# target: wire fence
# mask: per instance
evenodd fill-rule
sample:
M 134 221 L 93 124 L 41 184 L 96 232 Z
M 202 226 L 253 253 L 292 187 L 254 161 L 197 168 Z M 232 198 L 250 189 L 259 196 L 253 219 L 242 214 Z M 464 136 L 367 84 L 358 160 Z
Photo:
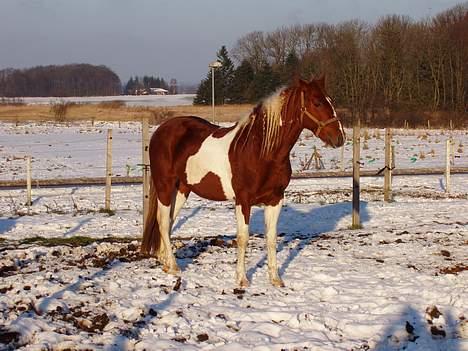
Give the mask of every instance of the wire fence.
M 143 171 L 142 162 L 142 124 L 137 122 L 116 123 L 104 122 L 92 126 L 80 124 L 70 125 L 60 124 L 0 125 L 0 186 L 16 181 L 18 186 L 24 187 L 27 173 L 26 160 L 31 157 L 32 188 L 48 183 L 57 185 L 90 184 L 103 184 L 106 173 L 106 153 L 107 131 L 112 128 L 112 182 L 117 184 L 120 180 L 133 183 L 141 182 Z M 464 130 L 421 130 L 395 129 L 392 135 L 394 172 L 411 171 L 416 174 L 434 170 L 443 170 L 447 165 L 447 140 L 450 140 L 451 149 L 449 158 L 451 166 L 468 172 L 468 132 Z M 327 147 L 309 131 L 304 131 L 291 151 L 291 163 L 295 177 L 350 176 L 353 167 L 351 130 L 347 130 L 348 139 L 343 147 L 335 149 Z M 362 175 L 375 175 L 385 167 L 385 130 L 362 128 L 361 133 L 361 157 L 359 161 Z M 119 188 L 120 193 L 130 191 L 132 199 L 136 191 L 141 201 L 141 187 Z M 447 186 L 439 180 L 432 190 L 445 191 Z M 454 192 L 461 188 L 457 182 L 466 182 L 465 178 L 456 178 L 453 185 Z M 88 210 L 102 207 L 102 199 L 94 202 L 99 205 L 88 205 Z M 111 207 L 121 203 L 121 201 L 112 201 Z M 400 188 L 405 186 L 395 181 Z M 31 200 L 34 206 L 34 195 Z M 82 207 L 75 203 L 78 208 Z
M 0 143 L 0 180 L 20 180 L 26 177 L 24 157 L 30 155 L 32 159 L 32 179 L 84 178 L 105 176 L 106 164 L 106 129 L 113 129 L 112 158 L 112 174 L 117 177 L 142 176 L 141 139 L 141 128 L 133 123 L 124 123 L 119 126 L 114 123 L 103 123 L 97 127 L 67 126 L 38 126 L 28 129 L 21 128 L 17 130 L 13 127 L 0 129 L 2 136 Z M 453 148 L 451 162 L 453 167 L 468 167 L 468 152 L 466 148 L 468 141 L 468 131 L 459 130 L 450 132 L 442 130 L 407 130 L 399 129 L 393 132 L 394 157 L 395 169 L 440 169 L 445 167 L 446 157 L 446 140 L 451 137 Z M 352 140 L 348 139 L 343 148 L 334 149 L 328 148 L 309 131 L 305 131 L 301 136 L 291 152 L 291 164 L 294 173 L 346 171 L 352 170 Z M 384 167 L 384 131 L 380 129 L 362 129 L 361 134 L 361 170 L 377 172 Z

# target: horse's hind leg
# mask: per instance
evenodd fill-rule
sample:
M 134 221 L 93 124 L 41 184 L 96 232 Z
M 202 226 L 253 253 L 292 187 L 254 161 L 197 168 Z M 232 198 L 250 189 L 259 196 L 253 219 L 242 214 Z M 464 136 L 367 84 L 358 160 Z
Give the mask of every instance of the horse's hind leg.
M 266 206 L 264 211 L 265 215 L 265 233 L 267 245 L 269 277 L 272 285 L 279 287 L 284 287 L 284 283 L 279 276 L 278 272 L 276 252 L 277 230 L 277 224 L 283 201 L 280 199 L 279 203 L 273 206 Z
M 158 257 L 163 265 L 164 272 L 165 271 L 172 274 L 177 274 L 180 270 L 176 262 L 175 256 L 172 251 L 170 240 L 170 236 L 172 221 L 171 215 L 174 211 L 170 209 L 175 207 L 173 200 L 173 195 L 176 188 L 176 180 L 171 181 L 165 181 L 164 183 L 158 182 L 158 205 L 157 218 L 161 235 L 161 243 L 160 250 L 158 254 Z
M 236 205 L 237 232 L 237 257 L 236 278 L 236 282 L 238 286 L 243 287 L 249 287 L 249 282 L 246 276 L 245 265 L 245 254 L 248 241 L 249 237 L 249 230 L 250 208 L 249 206 Z
M 172 232 L 172 227 L 181 209 L 185 203 L 190 193 L 190 188 L 185 185 L 180 183 L 177 188 L 173 196 L 171 212 L 171 230 Z

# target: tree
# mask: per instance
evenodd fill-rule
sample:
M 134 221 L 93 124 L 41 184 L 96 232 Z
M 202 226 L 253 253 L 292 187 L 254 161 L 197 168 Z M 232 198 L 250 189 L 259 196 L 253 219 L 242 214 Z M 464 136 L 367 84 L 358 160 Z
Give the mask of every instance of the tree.
M 253 102 L 256 102 L 267 96 L 271 94 L 280 86 L 281 82 L 279 74 L 274 71 L 271 66 L 267 62 L 258 73 L 256 73 L 252 82 L 250 91 L 249 100 Z
M 26 69 L 12 71 L 0 81 L 0 95 L 9 97 L 32 96 L 84 96 L 107 95 L 118 95 L 121 91 L 121 83 L 119 77 L 111 70 L 104 66 L 98 66 L 86 64 L 72 64 L 57 66 L 53 65 L 47 66 L 39 66 Z
M 251 65 L 255 72 L 260 71 L 264 64 L 268 61 L 265 46 L 265 42 L 264 33 L 260 31 L 256 31 L 247 34 L 239 39 L 236 44 L 233 51 L 234 53 L 234 57 L 240 62 L 247 60 Z
M 254 78 L 254 71 L 251 65 L 248 60 L 243 60 L 241 64 L 237 68 L 234 73 L 233 79 L 231 83 L 230 96 L 230 103 L 249 103 L 249 96 L 251 88 L 252 83 Z
M 206 78 L 202 80 L 198 87 L 195 98 L 193 103 L 196 105 L 208 105 L 212 103 L 212 99 L 211 94 L 212 96 L 212 90 L 211 86 L 212 78 L 211 69 L 208 73 Z
M 215 104 L 219 105 L 231 101 L 230 93 L 234 76 L 234 65 L 224 44 L 217 53 L 217 60 L 221 63 L 221 67 L 214 69 L 215 87 Z M 212 69 L 210 68 L 205 79 L 202 80 L 197 91 L 196 96 L 194 100 L 194 104 L 212 104 Z
M 301 64 L 299 59 L 295 51 L 296 50 L 291 50 L 287 56 L 284 64 L 280 69 L 280 75 L 281 81 L 283 84 L 287 84 L 296 76 L 300 74 L 301 70 Z

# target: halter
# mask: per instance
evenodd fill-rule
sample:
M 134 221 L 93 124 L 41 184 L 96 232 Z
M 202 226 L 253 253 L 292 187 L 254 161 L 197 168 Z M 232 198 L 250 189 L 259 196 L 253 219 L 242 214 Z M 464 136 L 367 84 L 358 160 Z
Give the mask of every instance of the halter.
M 305 104 L 304 93 L 302 90 L 301 95 L 301 121 L 303 118 L 304 114 L 306 115 L 313 121 L 317 124 L 317 128 L 315 132 L 314 132 L 317 137 L 319 137 L 320 133 L 324 127 L 331 123 L 339 121 L 337 117 L 334 117 L 325 121 L 323 121 L 319 120 L 315 117 L 306 109 Z

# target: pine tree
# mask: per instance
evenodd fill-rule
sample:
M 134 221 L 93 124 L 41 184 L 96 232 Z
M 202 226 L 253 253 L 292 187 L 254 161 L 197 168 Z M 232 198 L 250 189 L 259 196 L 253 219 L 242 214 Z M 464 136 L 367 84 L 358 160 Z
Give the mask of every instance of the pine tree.
M 221 67 L 214 70 L 215 88 L 215 105 L 223 104 L 231 100 L 230 92 L 234 74 L 234 65 L 232 61 L 229 57 L 228 52 L 225 46 L 222 46 L 220 50 L 217 53 L 217 59 L 222 65 Z M 202 80 L 198 88 L 196 96 L 194 100 L 194 104 L 212 104 L 212 70 L 210 68 L 205 79 Z
M 211 104 L 212 99 L 211 94 L 212 96 L 211 87 L 211 71 L 209 71 L 206 78 L 202 80 L 197 90 L 195 98 L 193 103 L 196 105 L 207 105 Z
M 294 77 L 298 74 L 300 73 L 300 61 L 295 51 L 296 50 L 291 50 L 286 58 L 285 63 L 281 69 L 281 83 L 284 84 L 289 84 Z
M 269 95 L 273 93 L 281 84 L 281 80 L 279 74 L 272 69 L 271 64 L 270 66 L 267 62 L 262 68 L 255 76 L 251 86 L 249 99 L 253 102 L 256 102 Z
M 229 57 L 228 52 L 224 44 L 220 49 L 217 54 L 217 60 L 223 65 L 216 71 L 215 69 L 215 99 L 216 104 L 223 104 L 231 99 L 230 95 L 234 73 L 234 65 L 232 61 Z
M 250 90 L 252 83 L 254 79 L 254 71 L 252 66 L 248 60 L 244 60 L 238 68 L 234 72 L 229 94 L 230 94 L 230 103 L 248 103 L 250 99 L 249 98 Z
M 135 83 L 132 76 L 130 78 L 125 86 L 124 91 L 124 92 L 126 95 L 130 95 L 134 93 L 134 89 Z

